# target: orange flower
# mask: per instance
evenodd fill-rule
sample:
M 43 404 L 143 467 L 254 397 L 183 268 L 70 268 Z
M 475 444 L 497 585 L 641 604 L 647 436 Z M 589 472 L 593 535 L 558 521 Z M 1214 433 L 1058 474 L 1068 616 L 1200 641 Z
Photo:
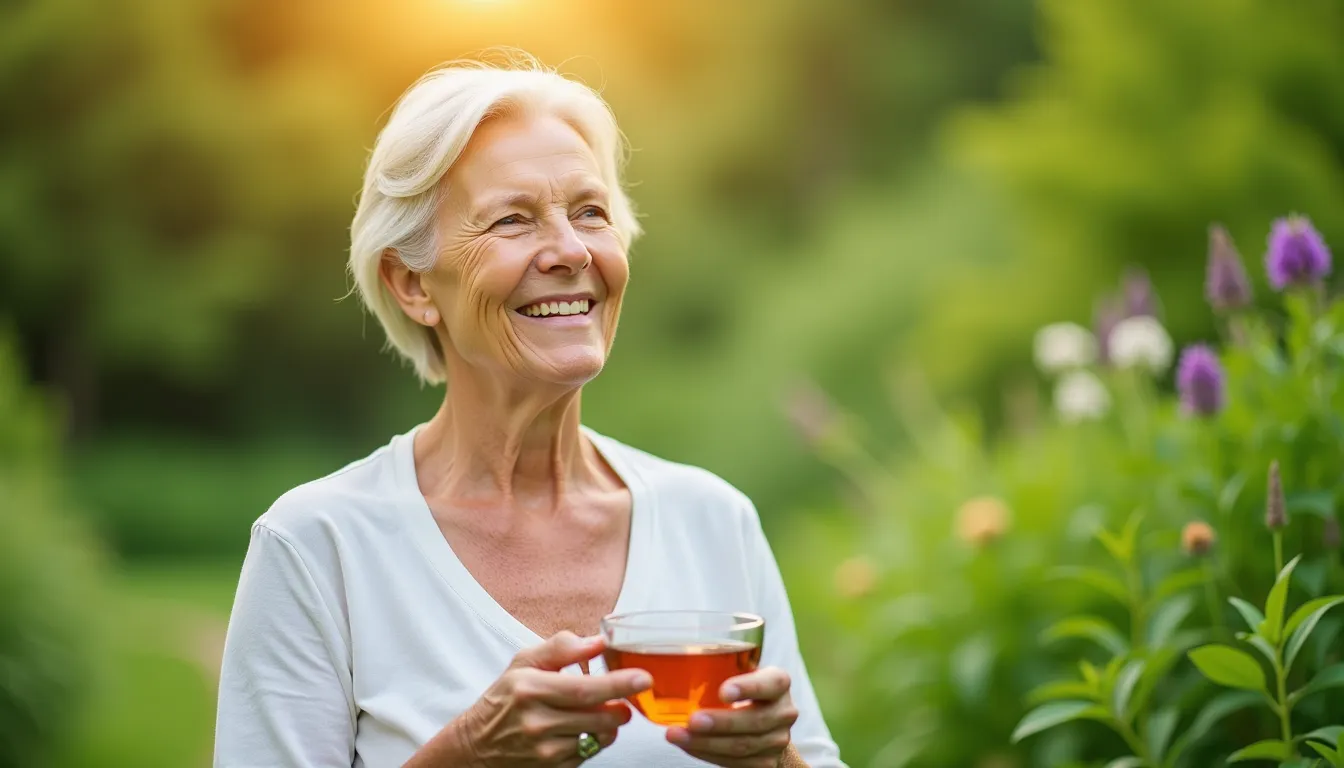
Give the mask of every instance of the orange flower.
M 834 573 L 834 581 L 835 589 L 841 596 L 852 599 L 862 597 L 870 593 L 876 585 L 878 580 L 878 570 L 873 561 L 865 555 L 858 555 L 843 561 L 836 569 Z
M 1200 557 L 1206 555 L 1213 547 L 1217 538 L 1216 533 L 1210 525 L 1199 520 L 1188 523 L 1184 528 L 1181 535 L 1182 548 L 1185 553 L 1193 557 Z
M 982 547 L 999 538 L 1007 531 L 1010 517 L 1010 513 L 1004 502 L 995 497 L 984 496 L 971 499 L 962 504 L 957 512 L 955 526 L 956 534 L 962 541 L 977 547 Z

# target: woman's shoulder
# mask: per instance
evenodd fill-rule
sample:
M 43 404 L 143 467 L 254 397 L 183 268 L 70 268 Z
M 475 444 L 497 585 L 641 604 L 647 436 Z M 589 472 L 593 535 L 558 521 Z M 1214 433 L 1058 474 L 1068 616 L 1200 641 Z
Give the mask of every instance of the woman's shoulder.
M 617 464 L 616 471 L 628 480 L 632 475 L 660 500 L 669 500 L 695 508 L 718 510 L 729 509 L 751 518 L 756 517 L 756 510 L 748 496 L 727 480 L 706 468 L 661 457 L 592 430 L 585 428 L 606 459 Z
M 324 531 L 328 533 L 388 509 L 391 501 L 397 497 L 396 449 L 406 435 L 398 435 L 389 442 L 370 453 L 324 476 L 303 482 L 280 495 L 253 524 L 286 538 L 308 539 Z

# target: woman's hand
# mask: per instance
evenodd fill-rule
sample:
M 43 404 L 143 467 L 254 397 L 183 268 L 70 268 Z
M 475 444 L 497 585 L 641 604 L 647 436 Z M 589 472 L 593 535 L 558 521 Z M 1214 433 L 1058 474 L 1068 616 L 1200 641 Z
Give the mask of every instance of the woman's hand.
M 419 763 L 413 760 L 408 765 L 449 765 L 475 768 L 557 766 L 572 768 L 583 762 L 578 750 L 579 736 L 586 733 L 598 739 L 605 749 L 615 741 L 618 728 L 630 720 L 632 711 L 622 699 L 651 687 L 651 675 L 641 670 L 622 670 L 601 675 L 571 675 L 558 672 L 566 666 L 591 659 L 603 650 L 601 637 L 582 639 L 569 632 L 561 632 L 542 644 L 519 652 L 509 667 L 472 707 L 451 723 L 441 735 L 446 746 L 434 759 Z
M 727 768 L 778 768 L 785 765 L 803 765 L 790 745 L 790 729 L 799 715 L 789 696 L 790 680 L 788 674 L 779 668 L 763 668 L 754 672 L 732 678 L 720 688 L 720 699 L 726 703 L 738 703 L 733 709 L 700 710 L 692 716 L 688 728 L 669 727 L 666 739 L 698 759 Z

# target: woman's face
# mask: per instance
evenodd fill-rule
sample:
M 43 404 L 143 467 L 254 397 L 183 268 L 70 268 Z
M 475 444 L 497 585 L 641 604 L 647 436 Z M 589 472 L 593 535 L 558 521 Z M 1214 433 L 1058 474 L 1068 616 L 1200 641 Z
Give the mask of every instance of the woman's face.
M 445 179 L 437 226 L 439 258 L 435 268 L 420 278 L 422 288 L 444 319 L 445 341 L 470 365 L 547 383 L 579 386 L 600 373 L 614 338 L 628 273 L 627 256 L 609 216 L 609 192 L 601 180 L 595 155 L 579 134 L 564 121 L 548 115 L 492 118 L 481 125 Z

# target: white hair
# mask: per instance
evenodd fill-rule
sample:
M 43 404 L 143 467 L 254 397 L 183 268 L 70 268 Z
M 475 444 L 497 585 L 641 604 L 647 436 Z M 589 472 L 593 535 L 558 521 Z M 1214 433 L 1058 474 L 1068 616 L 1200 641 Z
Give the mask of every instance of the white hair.
M 438 383 L 445 379 L 445 362 L 433 330 L 408 318 L 379 276 L 380 262 L 390 250 L 411 270 L 424 273 L 434 267 L 438 253 L 435 230 L 442 178 L 460 156 L 478 126 L 489 117 L 525 112 L 554 115 L 571 125 L 594 152 L 603 184 L 610 190 L 609 214 L 623 246 L 628 249 L 641 232 L 632 203 L 623 188 L 621 174 L 627 154 L 626 143 L 607 104 L 594 89 L 556 73 L 525 53 L 511 51 L 500 64 L 475 59 L 450 62 L 425 74 L 401 96 L 375 143 L 366 169 L 363 187 L 352 224 L 348 268 L 363 303 L 383 326 L 389 345 L 411 364 L 423 382 Z

